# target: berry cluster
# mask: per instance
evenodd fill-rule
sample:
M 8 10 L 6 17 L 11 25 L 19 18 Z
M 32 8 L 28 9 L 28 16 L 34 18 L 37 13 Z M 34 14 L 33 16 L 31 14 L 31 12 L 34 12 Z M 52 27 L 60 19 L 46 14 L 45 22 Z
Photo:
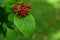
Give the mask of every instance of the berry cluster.
M 28 15 L 29 11 L 30 8 L 31 10 L 31 5 L 30 4 L 26 5 L 25 4 L 23 1 L 20 5 L 17 1 L 16 5 L 13 6 L 14 12 L 17 13 L 18 13 L 19 17 L 19 18 L 26 17 L 24 16 Z M 19 9 L 18 7 L 19 5 Z M 17 5 L 18 5 L 18 6 L 17 7 Z

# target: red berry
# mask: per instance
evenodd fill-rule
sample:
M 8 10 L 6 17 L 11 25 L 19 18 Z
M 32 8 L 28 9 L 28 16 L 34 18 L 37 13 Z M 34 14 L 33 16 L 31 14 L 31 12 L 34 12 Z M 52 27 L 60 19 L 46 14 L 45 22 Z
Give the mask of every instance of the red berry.
M 28 6 L 25 7 L 28 8 Z
M 25 11 L 20 12 L 24 14 L 25 14 Z
M 22 5 L 22 7 L 25 7 L 25 5 Z
M 22 1 L 21 6 L 24 7 L 25 5 L 24 1 L 23 3 Z
M 29 4 L 25 7 L 27 8 L 31 8 L 31 4 Z
M 12 7 L 15 9 L 17 9 L 17 6 L 15 5 Z
M 25 11 L 23 8 L 20 10 Z
M 25 7 L 22 8 L 26 9 L 26 5 Z
M 25 13 L 21 13 L 22 17 L 24 14 Z
M 29 12 L 29 10 L 26 10 L 26 14 L 30 13 Z
M 17 13 L 20 13 L 20 10 L 16 10 Z
M 14 12 L 18 13 L 19 14 L 19 18 L 21 18 L 25 16 L 29 13 L 29 10 L 27 10 L 31 8 L 31 4 L 29 4 L 26 6 L 24 2 L 22 2 L 20 7 L 18 10 L 17 4 L 18 5 L 20 5 L 17 1 L 16 4 L 12 7 L 14 8 Z
M 23 9 L 22 5 L 20 8 L 21 9 Z
M 25 9 L 28 10 L 28 8 Z
M 26 16 L 26 14 L 22 15 L 25 16 Z
M 21 5 L 24 5 L 26 3 L 22 2 Z

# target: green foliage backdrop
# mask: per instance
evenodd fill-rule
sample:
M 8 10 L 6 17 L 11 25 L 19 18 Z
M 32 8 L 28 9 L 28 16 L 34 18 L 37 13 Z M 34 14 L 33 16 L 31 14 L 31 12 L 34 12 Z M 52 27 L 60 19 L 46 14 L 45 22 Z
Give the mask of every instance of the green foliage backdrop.
M 45 2 L 44 0 L 21 0 L 24 1 L 25 3 L 29 3 L 32 4 L 32 8 L 30 12 L 33 16 L 35 18 L 35 21 L 36 21 L 36 27 L 33 35 L 32 38 L 26 37 L 21 33 L 18 31 L 18 37 L 17 37 L 17 40 L 60 40 L 60 8 L 59 7 L 55 7 L 55 4 L 54 4 L 55 2 L 51 3 L 51 1 L 50 2 L 46 0 Z M 19 25 L 15 23 L 16 25 Z M 52 0 L 53 1 L 53 0 Z M 0 4 L 1 4 L 1 3 Z M 8 5 L 9 6 L 9 5 Z M 8 10 L 9 10 L 9 9 Z M 12 14 L 13 15 L 13 14 Z M 9 19 L 9 18 L 8 19 Z M 12 18 L 13 19 L 13 18 Z M 19 20 L 19 19 L 18 20 Z M 13 21 L 13 20 L 12 20 Z M 16 20 L 15 21 L 16 21 Z M 33 21 L 32 21 L 33 22 Z M 10 29 L 11 30 L 11 29 Z M 17 30 L 17 29 L 16 29 Z M 24 30 L 23 31 L 24 31 Z M 32 30 L 33 31 L 33 30 Z M 32 32 L 31 32 L 32 33 Z M 26 33 L 27 34 L 27 33 Z M 3 37 L 3 36 L 2 37 Z M 4 40 L 4 39 L 3 39 Z

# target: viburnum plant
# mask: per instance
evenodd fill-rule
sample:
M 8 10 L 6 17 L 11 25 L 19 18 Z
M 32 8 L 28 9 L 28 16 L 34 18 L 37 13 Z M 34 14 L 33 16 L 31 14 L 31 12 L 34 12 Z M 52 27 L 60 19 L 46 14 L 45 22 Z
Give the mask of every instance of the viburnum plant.
M 22 33 L 24 35 L 28 37 L 31 37 L 33 35 L 35 27 L 35 21 L 33 17 L 30 12 L 31 6 L 31 4 L 27 4 L 26 6 L 25 2 L 21 2 L 20 0 L 0 0 L 0 34 L 1 34 L 8 40 L 18 40 L 16 39 L 18 35 L 18 31 Z
M 18 13 L 19 17 L 19 18 L 26 17 L 24 16 L 28 15 L 29 11 L 28 9 L 31 9 L 31 5 L 30 4 L 26 5 L 25 4 L 23 1 L 21 4 L 21 7 L 19 3 L 15 3 L 17 4 L 13 6 L 14 12 L 17 13 Z M 18 7 L 19 5 L 19 9 Z

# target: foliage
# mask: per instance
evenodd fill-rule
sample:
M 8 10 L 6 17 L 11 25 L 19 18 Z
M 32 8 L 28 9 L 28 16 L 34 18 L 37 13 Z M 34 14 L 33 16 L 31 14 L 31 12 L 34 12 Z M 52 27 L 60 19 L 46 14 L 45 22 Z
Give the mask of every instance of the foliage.
M 25 18 L 20 19 L 17 17 L 17 15 L 12 12 L 12 9 L 10 7 L 6 7 L 6 5 L 4 5 L 4 4 L 0 3 L 0 4 L 2 4 L 0 10 L 1 10 L 0 15 L 3 18 L 0 18 L 0 24 L 2 24 L 0 26 L 2 26 L 5 23 L 5 25 L 3 27 L 0 27 L 0 29 L 2 29 L 0 33 L 2 33 L 1 36 L 0 36 L 1 38 L 0 38 L 1 40 L 5 40 L 5 37 L 6 39 L 9 39 L 9 37 L 11 37 L 10 34 L 9 34 L 10 32 L 14 32 L 13 34 L 14 34 L 14 37 L 13 37 L 13 35 L 12 36 L 13 38 L 11 40 L 13 39 L 14 40 L 13 38 L 18 38 L 16 40 L 60 40 L 60 0 L 18 0 L 18 2 L 20 2 L 20 3 L 23 1 L 27 4 L 27 3 L 31 3 L 32 4 L 32 8 L 30 12 L 33 16 L 31 16 L 32 18 L 29 18 L 27 16 Z M 35 30 L 33 34 L 33 36 L 32 33 L 33 31 L 30 33 L 30 29 L 31 27 L 30 27 L 31 25 L 34 25 L 35 24 L 35 21 L 34 24 L 31 23 L 32 21 L 30 23 L 26 21 L 26 22 L 24 22 L 26 18 L 28 20 L 30 21 L 31 19 L 34 20 L 35 19 L 36 22 L 36 28 L 34 27 L 34 29 L 33 29 L 33 27 L 32 27 L 32 30 L 36 29 Z M 27 26 L 24 23 L 29 23 L 30 24 L 30 26 L 27 28 Z M 8 32 L 9 35 L 6 36 L 5 34 L 6 34 L 7 30 L 9 30 L 10 32 Z M 7 4 L 8 6 L 13 5 L 15 3 L 9 5 Z M 8 17 L 5 16 L 5 11 L 7 16 L 8 15 Z M 27 31 L 24 31 L 24 28 L 26 28 L 25 30 L 27 30 Z M 1 12 L 4 13 L 4 15 L 3 14 L 1 14 Z M 18 25 L 20 25 L 20 27 L 17 27 Z M 16 23 L 19 23 L 19 24 L 16 24 Z M 16 35 L 16 33 L 19 35 Z M 2 6 L 3 4 L 4 6 Z M 4 12 L 2 10 L 4 10 Z M 10 10 L 9 12 L 8 10 Z M 3 17 L 1 15 L 3 15 Z M 16 19 L 15 17 L 17 17 Z M 34 17 L 34 19 L 32 19 Z M 19 22 L 21 20 L 21 22 Z M 23 23 L 22 25 L 21 23 Z M 25 25 L 24 27 L 23 25 Z M 8 38 L 7 36 L 9 36 Z M 28 32 L 29 29 L 29 32 Z M 1 0 L 0 1 L 1 2 Z M 15 21 L 17 21 L 15 22 Z M 6 27 L 5 26 L 6 25 Z M 6 28 L 6 27 L 8 27 Z M 21 28 L 23 28 L 21 29 Z M 3 31 L 3 30 L 5 30 Z M 11 30 L 13 30 L 11 31 Z M 17 32 L 15 33 L 15 32 Z M 30 36 L 28 37 L 28 36 Z M 14 1 L 15 1 L 15 0 Z M 3 2 L 3 1 L 2 1 Z M 4 6 L 5 6 L 5 7 Z M 29 16 L 30 17 L 30 16 Z M 6 19 L 6 20 L 5 20 Z M 8 19 L 8 20 L 7 20 Z M 24 21 L 23 21 L 24 20 Z M 23 21 L 23 22 L 22 22 Z M 24 22 L 24 23 L 23 22 Z M 22 27 L 21 26 L 22 26 Z M 27 29 L 28 29 L 28 30 Z M 31 36 L 32 36 L 32 37 Z M 31 38 L 30 37 L 31 37 Z M 4 39 L 3 39 L 4 38 Z
M 32 37 L 33 34 L 35 29 L 35 21 L 32 15 L 30 14 L 29 14 L 22 18 L 19 18 L 17 14 L 14 12 L 13 13 L 13 9 L 12 6 L 16 4 L 15 3 L 19 1 L 19 3 L 22 1 L 16 0 L 0 0 L 0 34 L 2 34 L 4 39 L 5 37 L 6 39 L 7 40 L 17 40 L 18 34 L 18 29 L 19 31 L 20 32 L 27 37 Z M 2 6 L 3 5 L 5 6 Z M 16 17 L 16 15 L 17 15 L 17 16 Z M 17 30 L 16 31 L 16 29 L 17 29 Z

